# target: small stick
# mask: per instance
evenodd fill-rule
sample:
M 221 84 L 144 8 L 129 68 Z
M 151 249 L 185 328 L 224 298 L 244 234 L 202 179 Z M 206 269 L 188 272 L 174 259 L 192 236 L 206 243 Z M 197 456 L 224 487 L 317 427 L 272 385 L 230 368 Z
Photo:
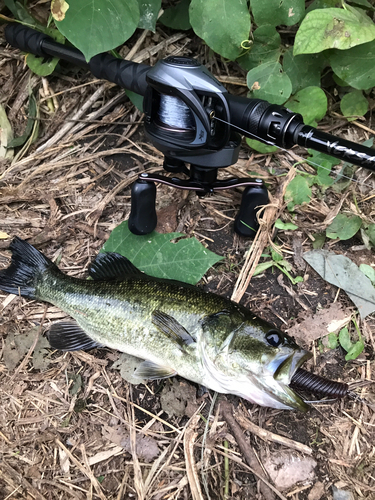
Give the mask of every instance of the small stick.
M 234 419 L 232 411 L 232 405 L 227 401 L 221 401 L 220 405 L 223 416 L 231 430 L 244 457 L 249 466 L 252 467 L 260 478 L 266 478 L 264 472 L 251 448 L 248 444 L 242 431 L 239 425 Z M 261 480 L 260 489 L 266 500 L 275 500 L 275 493 Z

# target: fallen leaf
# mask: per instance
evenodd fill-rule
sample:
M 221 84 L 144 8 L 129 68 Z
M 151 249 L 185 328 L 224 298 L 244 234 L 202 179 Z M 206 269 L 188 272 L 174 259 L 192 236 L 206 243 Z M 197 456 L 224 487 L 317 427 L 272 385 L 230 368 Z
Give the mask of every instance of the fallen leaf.
M 14 154 L 14 150 L 8 147 L 9 143 L 13 140 L 13 132 L 12 128 L 5 111 L 4 107 L 0 104 L 0 157 L 3 158 L 12 159 Z
M 120 374 L 123 379 L 132 384 L 136 385 L 142 383 L 142 380 L 133 376 L 135 369 L 145 360 L 130 355 L 122 352 L 119 356 L 118 360 L 113 363 L 112 368 L 120 370 Z
M 317 465 L 316 461 L 311 458 L 296 453 L 284 452 L 278 452 L 268 455 L 263 462 L 264 466 L 275 486 L 278 490 L 282 491 L 294 486 L 298 483 L 304 483 L 313 481 L 315 474 L 314 470 Z
M 136 439 L 136 453 L 139 459 L 149 462 L 153 461 L 157 457 L 160 452 L 156 440 L 149 436 L 141 434 L 137 434 Z M 130 436 L 126 428 L 120 426 L 116 427 L 111 427 L 105 424 L 102 428 L 102 436 L 115 444 L 123 447 L 126 452 L 131 453 Z
M 7 239 L 11 237 L 6 233 L 2 231 L 0 231 L 0 239 Z
M 315 314 L 303 312 L 303 320 L 299 323 L 294 325 L 288 330 L 288 334 L 307 344 L 308 344 L 312 341 L 316 340 L 338 331 L 346 325 L 348 324 L 351 319 L 351 311 L 342 309 L 341 305 L 337 302 L 329 305 L 327 308 L 318 310 Z
M 60 21 L 64 20 L 65 16 L 65 14 L 69 8 L 69 4 L 64 0 L 52 0 L 51 5 L 51 13 L 53 17 L 56 21 Z
M 375 311 L 375 289 L 370 281 L 349 258 L 342 255 L 338 255 L 325 250 L 314 250 L 304 254 L 303 257 L 314 270 L 326 281 L 344 290 L 356 306 L 362 319 Z
M 177 379 L 173 379 L 170 385 L 166 385 L 163 390 L 160 397 L 160 403 L 163 410 L 170 416 L 179 416 L 177 417 L 185 416 L 192 417 L 199 405 L 196 401 L 196 388 L 185 381 L 178 381 Z

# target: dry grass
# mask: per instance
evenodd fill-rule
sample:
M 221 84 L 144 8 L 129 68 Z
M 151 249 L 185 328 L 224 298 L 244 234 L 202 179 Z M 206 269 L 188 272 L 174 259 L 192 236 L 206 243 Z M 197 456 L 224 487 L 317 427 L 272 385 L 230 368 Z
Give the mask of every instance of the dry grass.
M 322 483 L 324 492 L 320 498 L 331 499 L 332 484 L 352 491 L 358 498 L 375 499 L 375 412 L 368 406 L 347 400 L 333 404 L 320 404 L 308 416 L 257 407 L 231 397 L 235 420 L 242 426 L 235 432 L 216 406 L 209 414 L 209 394 L 191 417 L 170 417 L 161 409 L 157 385 L 131 387 L 112 366 L 119 354 L 106 350 L 70 353 L 48 352 L 48 368 L 35 369 L 32 353 L 44 332 L 52 322 L 66 317 L 58 308 L 0 293 L 0 444 L 0 499 L 126 499 L 179 499 L 224 498 L 262 498 L 263 493 L 293 500 L 307 499 L 313 483 L 299 484 L 281 493 L 271 485 L 268 494 L 256 486 L 270 479 L 258 470 L 269 451 L 292 448 L 301 454 L 312 455 L 318 464 L 315 484 Z M 85 74 L 67 74 L 42 80 L 29 74 L 18 52 L 3 45 L 0 75 L 2 86 L 1 101 L 17 134 L 21 134 L 27 119 L 28 90 L 31 86 L 38 100 L 41 130 L 36 141 L 0 164 L 0 231 L 25 238 L 58 262 L 61 269 L 72 276 L 84 276 L 88 266 L 115 226 L 128 217 L 130 209 L 130 185 L 142 170 L 161 171 L 162 156 L 144 140 L 140 130 L 141 114 L 131 106 L 120 89 Z M 183 230 L 196 236 L 227 257 L 220 276 L 212 274 L 206 282 L 217 292 L 229 295 L 237 282 L 235 299 L 251 305 L 254 311 L 272 321 L 293 324 L 288 311 L 282 308 L 286 302 L 303 315 L 302 300 L 311 311 L 334 300 L 327 287 L 322 292 L 308 276 L 298 289 L 299 303 L 279 287 L 271 274 L 262 281 L 249 278 L 271 236 L 272 221 L 281 213 L 286 217 L 278 177 L 269 173 L 270 162 L 275 162 L 279 173 L 285 173 L 294 160 L 295 152 L 276 157 L 243 153 L 238 164 L 222 173 L 243 175 L 256 170 L 265 177 L 275 195 L 272 206 L 267 208 L 262 231 L 243 263 L 248 244 L 227 230 L 240 194 L 228 192 L 201 201 L 161 186 L 158 197 L 160 230 Z M 312 233 L 327 226 L 340 209 L 354 212 L 353 192 L 363 215 L 369 222 L 375 217 L 372 201 L 374 180 L 363 173 L 344 197 L 333 193 L 321 200 L 316 199 L 297 214 L 299 234 L 282 234 L 285 256 L 296 256 L 296 238 L 301 248 L 310 249 Z M 191 40 L 184 35 L 170 38 L 161 32 L 141 37 L 133 53 L 148 64 L 171 53 L 189 55 Z M 372 317 L 360 325 L 367 342 L 366 354 L 352 364 L 339 365 L 333 376 L 351 382 L 373 380 L 375 323 Z M 198 55 L 218 77 L 231 83 L 243 82 L 200 46 Z M 13 335 L 13 345 L 20 352 L 18 341 L 32 332 L 32 338 L 13 368 L 9 368 L 7 340 Z M 145 437 L 157 445 L 159 453 L 149 462 L 138 446 Z M 328 356 L 320 356 L 313 344 L 318 373 L 338 364 Z M 9 238 L 0 240 L 0 267 L 7 266 Z M 372 253 L 350 247 L 347 252 L 374 264 Z M 247 464 L 242 445 L 249 447 L 261 463 Z M 358 391 L 363 397 L 374 398 L 374 387 L 365 383 Z M 341 293 L 337 300 L 347 301 Z M 286 183 L 294 173 L 290 169 Z

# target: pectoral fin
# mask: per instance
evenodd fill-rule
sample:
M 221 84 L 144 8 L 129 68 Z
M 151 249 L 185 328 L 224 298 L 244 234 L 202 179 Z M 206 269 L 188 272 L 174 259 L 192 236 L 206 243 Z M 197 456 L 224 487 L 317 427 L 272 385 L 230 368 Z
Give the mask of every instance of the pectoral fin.
M 161 366 L 157 364 L 147 360 L 142 362 L 135 371 L 133 375 L 135 377 L 143 380 L 145 379 L 152 380 L 159 379 L 163 379 L 171 377 L 177 374 L 175 370 L 169 367 Z
M 180 350 L 185 350 L 188 345 L 194 343 L 194 340 L 184 327 L 176 320 L 174 318 L 163 312 L 156 309 L 152 314 L 152 321 L 155 326 L 165 335 L 177 344 Z
M 96 347 L 100 347 L 101 345 L 92 339 L 84 332 L 80 326 L 73 322 L 60 322 L 52 325 L 47 335 L 48 340 L 53 348 L 65 351 L 88 350 Z

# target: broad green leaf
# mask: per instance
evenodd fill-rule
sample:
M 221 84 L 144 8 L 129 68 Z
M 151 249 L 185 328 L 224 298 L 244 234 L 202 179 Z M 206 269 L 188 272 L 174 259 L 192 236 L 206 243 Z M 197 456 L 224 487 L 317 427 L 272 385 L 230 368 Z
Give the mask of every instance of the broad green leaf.
M 341 240 L 347 240 L 353 237 L 358 231 L 362 225 L 362 221 L 361 217 L 357 216 L 347 216 L 344 214 L 338 214 L 330 225 L 327 227 L 326 232 L 327 237 L 333 239 L 339 238 Z
M 368 16 L 360 14 L 358 9 L 352 8 L 348 6 L 346 10 L 333 8 L 320 9 L 314 10 L 308 13 L 302 22 L 295 39 L 294 50 L 294 55 L 320 52 L 327 49 L 333 48 L 342 50 L 351 48 L 357 45 L 369 42 L 375 39 L 375 25 Z
M 306 125 L 311 125 L 316 127 L 318 121 L 324 117 L 327 111 L 327 99 L 323 90 L 318 87 L 311 86 L 300 90 L 285 103 L 286 107 L 291 110 L 302 115 Z
M 36 28 L 39 24 L 31 15 L 25 5 L 23 5 L 23 2 L 11 0 L 4 0 L 4 3 L 9 10 L 11 11 L 15 18 L 23 23 Z
M 237 62 L 246 70 L 250 70 L 261 64 L 269 62 L 278 62 L 281 54 L 281 39 L 279 34 L 276 30 L 274 26 L 269 25 L 265 25 L 256 29 L 253 33 L 253 38 L 254 42 L 246 53 L 238 58 Z
M 247 75 L 247 84 L 251 92 L 251 97 L 266 100 L 273 104 L 283 104 L 288 99 L 291 94 L 292 89 L 292 85 L 290 80 L 278 62 L 269 62 L 261 65 L 249 71 Z
M 160 234 L 155 231 L 148 235 L 138 236 L 129 231 L 127 220 L 113 230 L 109 238 L 102 248 L 103 252 L 115 252 L 127 257 L 137 268 L 151 276 L 177 280 L 192 284 L 196 284 L 210 267 L 223 258 L 208 250 L 196 238 L 188 238 L 180 239 L 175 244 L 170 241 L 185 236 L 181 233 Z
M 191 25 L 195 33 L 207 43 L 211 49 L 228 59 L 234 60 L 240 55 L 242 42 L 248 40 L 251 26 L 250 19 L 250 14 L 248 9 L 246 0 L 205 0 L 192 0 L 189 9 Z
M 288 210 L 293 210 L 295 205 L 300 205 L 304 203 L 309 203 L 311 198 L 311 190 L 308 183 L 307 179 L 301 175 L 297 175 L 288 185 L 285 192 L 285 200 L 288 204 L 287 206 Z
M 344 95 L 340 103 L 340 107 L 341 111 L 346 118 L 350 121 L 357 119 L 360 116 L 364 116 L 367 112 L 369 108 L 369 104 L 367 99 L 360 90 L 355 90 Z
M 294 230 L 298 229 L 298 226 L 294 224 L 289 222 L 285 223 L 280 219 L 277 219 L 274 225 L 277 229 L 286 230 Z
M 305 10 L 305 0 L 290 0 L 286 1 L 274 0 L 251 0 L 250 3 L 252 13 L 254 17 L 255 23 L 259 26 L 266 24 L 270 24 L 274 26 L 284 25 L 289 26 L 297 24 L 303 17 Z
M 336 334 L 334 333 L 330 333 L 328 336 L 328 344 L 331 349 L 334 349 L 338 347 L 338 338 Z
M 375 289 L 371 282 L 348 257 L 342 255 L 338 255 L 325 250 L 314 250 L 304 254 L 303 257 L 309 264 L 323 279 L 345 291 L 356 306 L 362 319 L 375 311 Z
M 293 54 L 293 48 L 289 48 L 283 55 L 283 69 L 290 78 L 292 85 L 292 92 L 293 94 L 304 88 L 313 86 L 318 88 L 320 85 L 320 80 L 324 57 L 320 54 L 299 55 L 295 56 Z
M 347 361 L 355 359 L 361 354 L 364 349 L 364 342 L 362 341 L 358 341 L 354 344 L 353 344 L 346 354 L 345 359 Z
M 349 351 L 352 346 L 352 342 L 351 341 L 349 332 L 347 327 L 342 328 L 339 333 L 339 337 L 340 345 L 347 351 Z
M 316 9 L 324 9 L 332 7 L 336 7 L 338 3 L 337 0 L 314 0 L 306 10 L 306 13 Z
M 349 50 L 342 51 L 338 50 L 330 51 L 329 58 L 334 73 L 349 85 L 358 90 L 364 90 L 375 86 L 375 73 L 374 69 L 375 65 L 375 41 L 374 41 L 357 46 Z
M 167 8 L 163 14 L 159 19 L 159 21 L 166 26 L 178 30 L 187 30 L 191 28 L 189 17 L 189 12 L 190 0 L 181 0 L 177 5 L 173 5 Z
M 275 146 L 271 146 L 263 143 L 259 141 L 247 138 L 246 137 L 246 142 L 250 148 L 251 148 L 260 153 L 264 154 L 271 153 L 275 152 L 279 150 L 279 148 Z
M 68 2 L 69 8 L 66 13 L 64 20 L 55 23 L 59 31 L 75 46 L 82 52 L 87 60 L 91 59 L 95 55 L 112 49 L 120 45 L 133 34 L 139 23 L 140 15 L 138 0 L 111 0 L 111 2 L 104 0 L 77 0 Z
M 312 166 L 317 169 L 317 175 L 315 181 L 322 186 L 327 187 L 331 186 L 335 182 L 334 178 L 330 177 L 330 174 L 332 167 L 339 164 L 340 160 L 320 152 L 313 150 L 309 149 L 308 151 L 310 156 L 308 157 L 307 162 Z
M 367 228 L 366 232 L 369 238 L 371 243 L 375 246 L 375 224 L 369 224 L 368 228 Z
M 271 252 L 272 260 L 275 262 L 279 262 L 283 261 L 283 257 L 282 253 L 276 250 L 272 247 L 270 248 Z
M 138 24 L 138 28 L 149 30 L 155 32 L 155 28 L 157 17 L 161 7 L 161 0 L 138 0 L 140 15 L 140 19 Z
M 359 267 L 360 271 L 364 273 L 371 281 L 374 286 L 375 284 L 375 269 L 372 267 L 366 264 L 361 264 Z

